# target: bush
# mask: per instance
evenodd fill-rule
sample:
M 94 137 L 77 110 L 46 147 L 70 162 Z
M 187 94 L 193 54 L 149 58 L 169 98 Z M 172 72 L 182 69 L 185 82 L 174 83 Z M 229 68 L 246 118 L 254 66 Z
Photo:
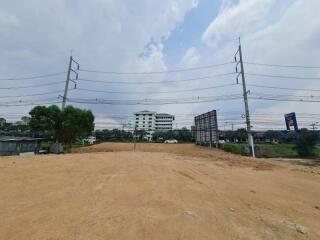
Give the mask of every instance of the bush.
M 296 141 L 296 149 L 299 155 L 299 156 L 306 157 L 310 157 L 315 156 L 315 152 L 316 146 L 317 143 L 319 138 L 319 134 L 316 132 L 314 132 L 302 131 L 298 137 Z

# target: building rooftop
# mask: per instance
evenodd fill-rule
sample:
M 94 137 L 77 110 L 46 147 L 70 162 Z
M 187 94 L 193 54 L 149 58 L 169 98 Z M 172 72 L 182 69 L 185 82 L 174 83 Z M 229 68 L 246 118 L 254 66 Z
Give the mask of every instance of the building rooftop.
M 160 116 L 160 115 L 163 116 L 174 116 L 172 114 L 162 113 L 158 113 L 155 115 Z
M 25 137 L 19 137 L 5 136 L 1 136 L 0 138 L 0 142 L 11 142 L 26 141 L 32 141 L 43 140 L 43 138 L 39 138 Z
M 156 112 L 152 111 L 144 110 L 142 111 L 133 113 L 136 115 L 141 114 L 156 114 Z

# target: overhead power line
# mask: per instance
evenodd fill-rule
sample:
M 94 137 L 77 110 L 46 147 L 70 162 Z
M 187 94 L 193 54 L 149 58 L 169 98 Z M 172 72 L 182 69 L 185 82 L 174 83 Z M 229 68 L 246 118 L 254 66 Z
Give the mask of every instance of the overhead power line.
M 320 102 L 320 99 L 313 99 L 297 98 L 299 97 L 293 98 L 280 98 L 269 96 L 271 97 L 265 96 L 251 96 L 248 98 L 258 100 L 268 100 L 272 101 L 287 102 L 300 102 L 311 103 L 315 103 Z
M 320 80 L 320 78 L 318 77 L 308 77 L 292 76 L 276 75 L 263 74 L 255 73 L 246 73 L 246 75 L 251 76 L 256 76 L 265 77 L 274 78 L 291 79 L 308 80 Z
M 177 69 L 173 70 L 159 71 L 141 72 L 130 72 L 112 71 L 105 71 L 86 69 L 80 69 L 80 71 L 85 72 L 96 73 L 105 74 L 124 75 L 140 75 L 157 74 L 161 74 L 172 73 L 183 72 L 199 70 L 206 69 L 223 66 L 227 65 L 234 64 L 234 62 L 224 62 L 226 63 L 221 63 L 205 66 L 196 67 L 190 68 Z
M 78 81 L 96 82 L 100 83 L 111 84 L 160 84 L 167 83 L 182 82 L 195 81 L 199 80 L 210 79 L 224 76 L 233 75 L 235 74 L 235 72 L 232 72 L 228 73 L 214 75 L 206 76 L 203 77 L 191 78 L 176 80 L 172 80 L 154 81 L 118 81 L 112 80 L 114 81 L 107 80 L 103 80 L 87 79 L 79 78 Z
M 264 63 L 248 62 L 244 62 L 245 64 L 252 65 L 260 66 L 273 67 L 290 68 L 297 68 L 314 69 L 320 69 L 320 66 L 313 66 L 297 65 L 289 65 L 273 64 Z
M 9 78 L 0 78 L 0 81 L 10 81 L 27 80 L 43 78 L 52 77 L 62 75 L 67 73 L 65 72 L 59 72 L 57 73 L 52 73 L 48 74 L 40 75 L 25 77 Z
M 226 100 L 235 100 L 243 97 L 242 96 L 241 94 L 235 94 L 233 95 L 218 96 L 208 97 L 202 97 L 184 98 L 174 99 L 170 98 L 166 99 L 150 99 L 128 100 L 116 100 L 94 99 L 87 99 L 71 98 L 67 98 L 68 102 L 75 103 L 97 104 L 114 105 L 159 105 L 180 104 L 184 104 L 199 103 L 210 102 Z
M 31 106 L 46 105 L 60 104 L 63 101 L 55 101 L 53 102 L 32 102 L 28 103 L 14 104 L 1 104 L 0 102 L 0 107 L 12 107 L 27 106 Z
M 33 88 L 41 87 L 46 86 L 50 86 L 60 84 L 65 82 L 63 81 L 57 81 L 59 82 L 55 82 L 43 84 L 38 84 L 23 86 L 6 87 L 0 87 L 0 89 L 7 90 L 14 89 L 18 89 Z
M 191 92 L 207 90 L 212 89 L 222 88 L 227 87 L 235 86 L 238 84 L 223 84 L 225 85 L 220 85 L 208 87 L 201 88 L 187 89 L 183 90 L 165 91 L 110 91 L 98 90 L 90 89 L 78 88 L 76 89 L 80 91 L 91 92 L 99 93 L 118 94 L 155 94 L 172 93 Z
M 273 94 L 257 93 L 254 92 L 250 94 L 253 96 L 265 97 L 269 97 L 286 98 L 307 98 L 316 99 L 320 99 L 320 96 L 312 95 L 283 95 Z
M 28 103 L 43 102 L 51 101 L 59 99 L 58 97 L 53 97 L 55 98 L 38 99 L 32 100 L 24 100 L 20 99 L 22 100 L 12 101 L 0 102 L 0 105 L 2 105 L 9 104 L 7 105 L 16 104 L 24 103 L 26 104 Z
M 21 98 L 26 97 L 41 96 L 49 95 L 54 94 L 58 94 L 62 92 L 63 91 L 52 91 L 50 92 L 38 93 L 34 94 L 20 95 L 10 95 L 0 96 L 0 98 Z M 69 89 L 69 91 L 73 91 L 75 89 Z
M 247 84 L 248 86 L 260 88 L 278 89 L 283 90 L 301 91 L 319 92 L 320 92 L 320 89 L 310 89 L 294 88 L 281 87 L 273 86 L 260 85 L 252 84 Z

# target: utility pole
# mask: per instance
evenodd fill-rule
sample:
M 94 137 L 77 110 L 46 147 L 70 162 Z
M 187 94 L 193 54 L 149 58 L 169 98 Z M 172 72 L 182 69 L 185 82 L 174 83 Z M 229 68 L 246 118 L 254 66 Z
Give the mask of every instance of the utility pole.
M 237 66 L 239 63 L 241 68 L 241 72 L 238 76 L 241 74 L 242 79 L 243 95 L 244 102 L 245 106 L 245 113 L 247 129 L 248 139 L 249 144 L 251 148 L 252 156 L 253 157 L 255 158 L 255 156 L 254 141 L 251 129 L 250 115 L 248 102 L 248 98 L 247 94 L 248 94 L 246 87 L 246 85 L 244 69 L 243 59 L 240 38 L 239 39 L 239 48 L 237 53 L 235 54 L 239 53 L 240 60 L 238 63 L 235 55 L 235 59 L 237 63 Z M 238 82 L 238 77 L 237 79 L 237 84 Z
M 72 81 L 75 85 L 74 89 L 77 86 L 75 80 L 79 79 L 78 78 L 78 72 L 72 69 L 72 63 L 75 62 L 73 63 L 77 64 L 77 69 L 79 72 L 79 63 L 74 60 L 72 56 L 72 50 L 71 53 L 69 63 L 67 74 L 67 78 L 66 80 L 64 92 L 62 104 L 62 109 L 63 111 L 66 105 L 66 103 L 69 87 L 69 82 Z M 70 78 L 71 76 L 71 71 L 75 73 L 76 75 L 76 79 L 74 80 Z
M 70 57 L 68 69 L 67 74 L 67 78 L 66 80 L 64 92 L 62 106 L 62 110 L 64 110 L 66 103 L 66 102 L 68 91 L 69 86 L 70 78 L 72 63 L 73 60 L 72 55 Z
M 137 134 L 136 136 L 137 131 L 137 127 L 135 124 L 134 135 L 134 151 L 136 151 L 136 142 Z

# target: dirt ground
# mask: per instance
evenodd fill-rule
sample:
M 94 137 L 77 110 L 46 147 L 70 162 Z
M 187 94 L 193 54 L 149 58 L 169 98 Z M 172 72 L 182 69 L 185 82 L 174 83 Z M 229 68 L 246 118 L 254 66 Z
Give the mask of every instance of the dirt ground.
M 269 239 L 320 239 L 320 166 L 291 162 L 261 159 L 257 160 L 191 145 L 138 144 L 136 153 L 132 151 L 132 144 L 105 143 L 87 148 L 75 149 L 72 154 L 13 157 L 0 157 L 0 240 L 86 240 L 90 239 L 153 240 L 161 239 L 170 240 L 186 239 L 191 240 L 214 239 Z

